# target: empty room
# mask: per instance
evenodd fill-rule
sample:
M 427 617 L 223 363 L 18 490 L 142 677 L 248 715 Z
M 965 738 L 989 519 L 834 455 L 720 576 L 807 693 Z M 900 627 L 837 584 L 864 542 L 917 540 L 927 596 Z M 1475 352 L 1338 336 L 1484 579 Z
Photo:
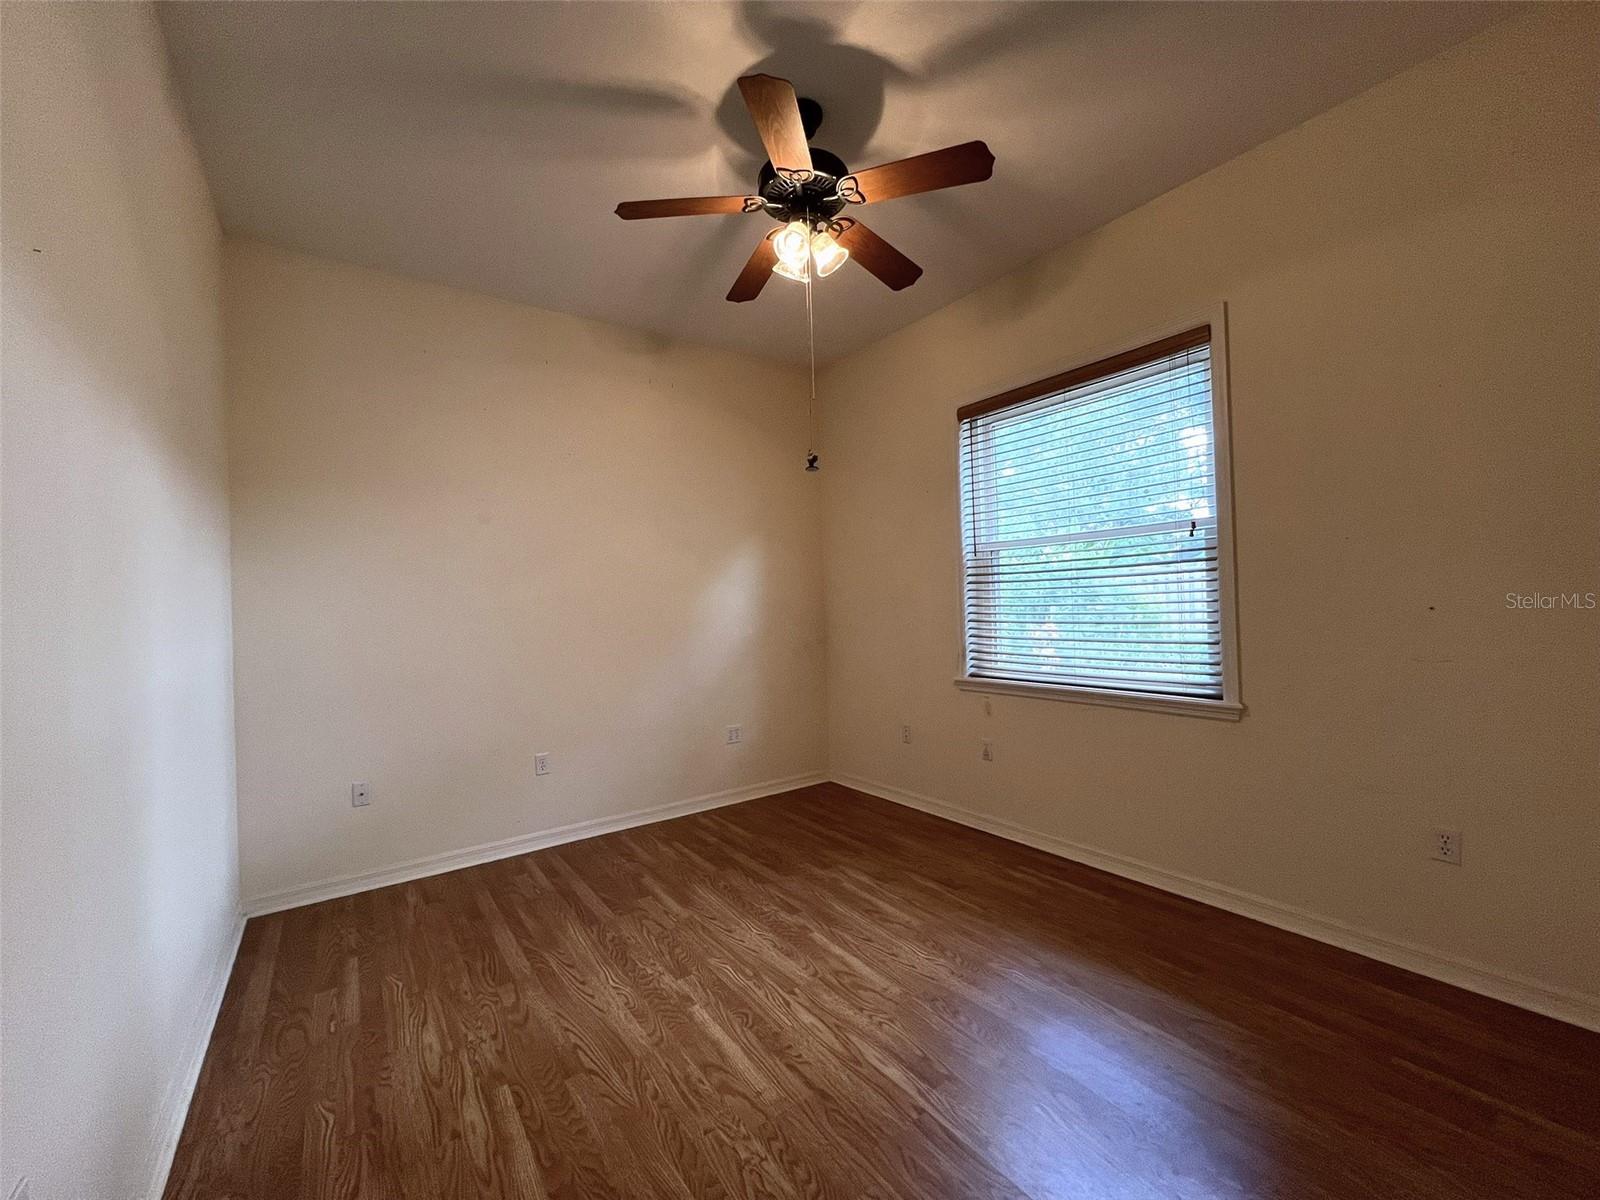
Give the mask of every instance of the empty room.
M 1600 4 L 1251 2 L 74 2 L 0 3 L 0 1200 L 1590 1200 L 1600 1194 Z

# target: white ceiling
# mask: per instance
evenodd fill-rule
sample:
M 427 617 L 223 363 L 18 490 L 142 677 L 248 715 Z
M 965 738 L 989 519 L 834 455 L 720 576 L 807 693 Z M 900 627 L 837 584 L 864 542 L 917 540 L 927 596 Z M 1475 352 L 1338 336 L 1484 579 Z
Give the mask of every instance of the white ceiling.
M 176 76 L 227 231 L 665 335 L 800 361 L 805 355 L 802 289 L 775 278 L 756 302 L 735 306 L 722 298 L 769 219 L 755 214 L 622 223 L 611 212 L 618 200 L 749 192 L 763 156 L 733 81 L 756 69 L 783 76 L 826 108 L 816 141 L 858 168 L 975 138 L 986 139 L 998 160 L 992 181 L 873 206 L 857 214 L 927 270 L 915 287 L 894 294 L 853 265 L 816 287 L 819 357 L 830 359 L 873 341 L 1469 35 L 1504 11 L 1495 4 L 636 3 L 217 3 L 162 6 Z

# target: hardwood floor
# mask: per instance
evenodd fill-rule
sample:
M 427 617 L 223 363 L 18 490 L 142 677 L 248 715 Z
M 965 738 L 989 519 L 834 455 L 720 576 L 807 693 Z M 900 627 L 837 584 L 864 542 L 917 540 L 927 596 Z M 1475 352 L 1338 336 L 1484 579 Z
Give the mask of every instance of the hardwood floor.
M 997 1198 L 1594 1198 L 1600 1178 L 1600 1037 L 831 784 L 260 918 L 249 923 L 166 1192 L 172 1198 L 760 1197 Z

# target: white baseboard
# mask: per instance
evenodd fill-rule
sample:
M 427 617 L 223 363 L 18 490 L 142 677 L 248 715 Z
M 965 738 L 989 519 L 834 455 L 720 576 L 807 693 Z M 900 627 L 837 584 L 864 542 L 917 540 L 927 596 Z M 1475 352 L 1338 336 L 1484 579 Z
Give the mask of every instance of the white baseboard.
M 1461 988 L 1591 1030 L 1600 1031 L 1600 996 L 1571 991 L 1451 956 L 1429 948 L 1381 935 L 1253 894 L 1039 832 L 930 797 L 871 780 L 835 773 L 830 777 L 839 784 L 1080 863 L 1347 950 Z
M 162 1107 L 162 1133 L 155 1150 L 147 1196 L 152 1200 L 157 1200 L 164 1192 L 179 1141 L 237 955 L 246 919 L 241 912 L 237 917 L 224 954 L 219 957 L 191 1030 L 181 1072 L 175 1077 Z
M 395 864 L 381 868 L 301 885 L 246 900 L 244 906 L 246 916 L 258 916 L 447 872 L 566 843 L 733 804 L 826 781 L 825 773 L 808 773 L 758 783 L 613 816 L 589 820 Z

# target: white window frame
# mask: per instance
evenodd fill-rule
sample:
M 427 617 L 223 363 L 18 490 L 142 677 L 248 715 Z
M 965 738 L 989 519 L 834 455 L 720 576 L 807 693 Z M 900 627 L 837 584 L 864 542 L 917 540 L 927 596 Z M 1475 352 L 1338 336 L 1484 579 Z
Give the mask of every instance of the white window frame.
M 1228 346 L 1225 303 L 1213 307 L 1076 356 L 1044 370 L 1037 370 L 996 391 L 995 395 L 1108 359 L 1203 326 L 1210 326 L 1210 363 L 1213 447 L 1217 512 L 1219 608 L 1223 697 L 1219 699 L 1160 695 L 1115 689 L 1001 680 L 967 675 L 967 615 L 964 602 L 966 566 L 961 539 L 961 514 L 965 501 L 961 485 L 959 419 L 957 423 L 957 561 L 961 581 L 956 590 L 960 636 L 955 684 L 958 689 L 989 695 L 1005 695 L 1119 707 L 1225 720 L 1240 720 L 1245 710 L 1241 697 L 1238 651 L 1230 423 L 1228 392 Z

